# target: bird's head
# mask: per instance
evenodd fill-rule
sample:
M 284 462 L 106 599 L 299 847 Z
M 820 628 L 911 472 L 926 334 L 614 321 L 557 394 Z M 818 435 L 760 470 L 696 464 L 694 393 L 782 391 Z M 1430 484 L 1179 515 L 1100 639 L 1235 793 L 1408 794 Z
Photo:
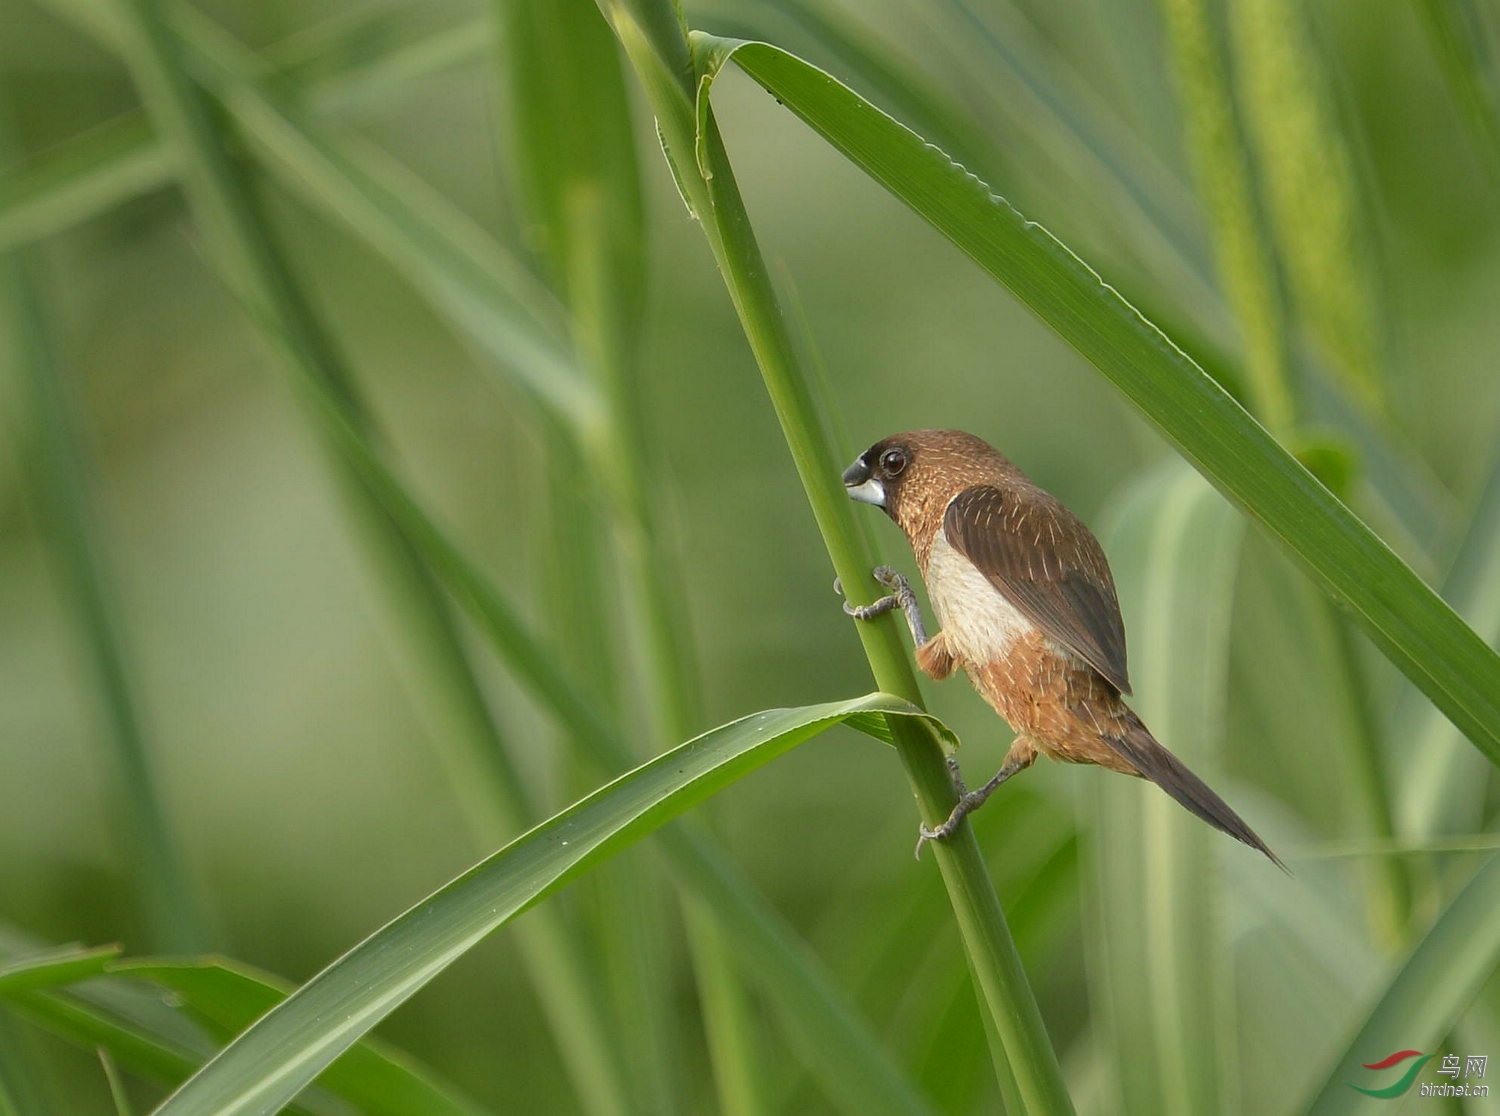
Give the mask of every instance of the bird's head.
M 890 512 L 912 463 L 913 454 L 906 442 L 910 435 L 894 435 L 871 446 L 843 472 L 842 479 L 851 499 L 874 505 Z
M 913 538 L 920 534 L 934 511 L 940 520 L 942 507 L 959 491 L 972 484 L 995 483 L 1015 472 L 1014 466 L 984 441 L 966 432 L 950 430 L 920 430 L 891 435 L 873 444 L 843 472 L 843 481 L 850 498 L 882 508 Z

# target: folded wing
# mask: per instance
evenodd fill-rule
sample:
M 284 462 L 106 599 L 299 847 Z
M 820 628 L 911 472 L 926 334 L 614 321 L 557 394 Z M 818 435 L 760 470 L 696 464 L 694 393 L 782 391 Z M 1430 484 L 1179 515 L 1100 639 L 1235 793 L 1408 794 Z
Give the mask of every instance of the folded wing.
M 1115 589 L 1102 548 L 1084 525 L 1055 499 L 1031 485 L 1019 493 L 1007 492 L 988 484 L 963 489 L 946 507 L 943 528 L 948 543 L 982 571 L 1004 597 L 1055 641 L 1085 660 L 1122 693 L 1130 693 L 1124 630 Z

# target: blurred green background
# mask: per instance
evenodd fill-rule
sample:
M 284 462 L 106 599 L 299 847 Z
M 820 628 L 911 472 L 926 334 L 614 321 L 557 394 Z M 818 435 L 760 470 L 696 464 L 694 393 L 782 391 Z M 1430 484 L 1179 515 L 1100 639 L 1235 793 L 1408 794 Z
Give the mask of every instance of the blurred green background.
M 403 660 L 402 630 L 375 584 L 326 454 L 266 344 L 210 265 L 182 195 L 163 175 L 66 220 L 25 208 L 78 143 L 140 107 L 127 71 L 59 6 L 5 0 L 0 45 L 0 247 L 24 254 L 67 409 L 127 671 L 166 816 L 207 915 L 202 945 L 298 981 L 477 858 Z M 1378 654 L 1337 626 L 1305 579 L 1252 526 L 1235 578 L 1223 746 L 1202 772 L 1293 867 L 1296 890 L 1228 840 L 1213 842 L 1237 988 L 1234 1075 L 1243 1112 L 1291 1112 L 1348 1036 L 1386 967 L 1477 864 L 1478 852 L 1394 856 L 1363 817 L 1343 639 L 1380 728 L 1373 765 L 1396 814 L 1421 773 L 1410 727 L 1431 716 Z M 1468 529 L 1500 530 L 1500 508 L 1473 519 L 1500 450 L 1500 181 L 1416 2 L 1321 0 L 1301 8 L 1321 97 L 1347 153 L 1357 255 L 1384 403 L 1339 402 L 1306 326 L 1287 345 L 1311 417 L 1299 437 L 1337 461 L 1351 504 L 1427 578 L 1440 585 Z M 756 229 L 855 450 L 900 428 L 955 425 L 984 436 L 1102 533 L 1170 449 L 1091 368 L 945 242 L 737 73 L 726 76 L 715 103 Z M 1207 363 L 1239 365 L 1237 331 L 1216 290 L 1214 223 L 1186 132 L 1161 8 L 1146 0 L 830 5 L 689 3 L 689 23 L 730 34 L 752 29 L 827 66 L 905 119 L 823 18 L 905 69 L 907 86 L 957 107 L 990 185 L 1061 237 Z M 861 694 L 871 684 L 771 408 L 703 238 L 675 193 L 642 104 L 634 104 L 650 251 L 639 374 L 664 544 L 677 555 L 705 728 L 749 712 Z M 154 947 L 128 851 L 130 824 L 94 662 L 71 595 L 15 316 L 5 314 L 0 413 L 0 921 L 39 939 Z M 930 860 L 911 862 L 916 815 L 893 753 L 838 729 L 723 794 L 706 809 L 735 859 L 859 997 L 893 1050 L 922 1076 L 956 1082 L 942 1100 L 953 1111 L 987 1110 L 984 1045 L 961 951 Z M 564 560 L 548 527 L 548 434 L 536 411 L 386 258 L 265 176 L 258 181 L 274 228 L 427 507 L 545 632 L 548 572 Z M 282 68 L 270 76 L 328 127 L 375 143 L 521 257 L 526 249 L 505 142 L 516 109 L 502 70 L 503 9 L 468 3 L 218 3 L 201 10 Z M 1084 948 L 1098 886 L 1076 837 L 1103 772 L 1040 763 L 974 818 L 1079 1109 L 1115 1112 Z M 380 1032 L 498 1111 L 548 1113 L 578 1108 L 506 930 L 396 1013 Z M 590 785 L 558 759 L 555 728 L 467 630 L 488 702 L 548 815 Z M 675 908 L 663 904 L 673 1045 L 684 1112 L 715 1107 L 694 984 Z M 110 1110 L 98 1061 L 22 1023 L 3 1033 L 74 1112 Z M 971 778 L 997 767 L 1011 735 L 962 681 L 925 687 L 932 709 L 957 731 Z M 1396 845 L 1486 832 L 1497 805 L 1489 767 L 1475 762 L 1428 832 L 1397 824 Z M 829 1110 L 769 1025 L 758 1038 L 771 1093 L 785 1112 Z M 1397 862 L 1414 897 L 1410 923 L 1382 926 L 1370 865 Z M 645 703 L 618 607 L 604 616 L 628 711 Z M 1492 980 L 1455 1052 L 1500 1054 Z M 1103 160 L 1140 186 L 1162 225 L 1145 237 Z M 911 570 L 902 539 L 885 520 L 870 525 L 887 559 Z M 1360 439 L 1369 436 L 1400 475 L 1384 490 Z M 1152 628 L 1125 593 L 1133 651 Z M 1460 5 L 1484 47 L 1492 17 Z M 1176 264 L 1146 250 L 1166 228 Z M 405 50 L 418 61 L 390 73 L 376 65 Z M 638 732 L 641 756 L 674 743 Z

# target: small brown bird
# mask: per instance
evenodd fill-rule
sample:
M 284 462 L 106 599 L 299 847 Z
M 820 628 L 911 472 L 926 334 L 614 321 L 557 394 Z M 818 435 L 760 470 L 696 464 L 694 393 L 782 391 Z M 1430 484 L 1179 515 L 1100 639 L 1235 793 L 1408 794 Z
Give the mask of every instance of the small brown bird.
M 892 435 L 870 447 L 842 475 L 851 498 L 883 508 L 907 535 L 943 630 L 928 639 L 917 600 L 905 578 L 884 566 L 874 576 L 893 593 L 866 607 L 843 606 L 851 615 L 864 620 L 901 606 L 911 629 L 919 668 L 938 681 L 963 668 L 980 694 L 1018 733 L 999 771 L 984 787 L 967 792 L 955 760 L 948 758 L 961 798 L 946 821 L 935 828 L 921 826 L 918 853 L 924 841 L 946 837 L 1006 779 L 1031 765 L 1039 753 L 1064 762 L 1093 764 L 1153 781 L 1190 812 L 1282 865 L 1279 859 L 1226 803 L 1154 738 L 1120 695 L 1130 693 L 1123 624 L 1110 570 L 1101 546 L 1085 525 L 983 440 L 961 431 L 927 430 Z

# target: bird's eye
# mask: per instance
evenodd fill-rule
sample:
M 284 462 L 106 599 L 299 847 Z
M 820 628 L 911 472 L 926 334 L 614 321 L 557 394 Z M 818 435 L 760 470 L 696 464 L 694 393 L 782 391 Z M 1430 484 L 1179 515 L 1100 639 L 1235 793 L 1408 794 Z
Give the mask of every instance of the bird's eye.
M 901 449 L 891 449 L 886 451 L 881 455 L 880 462 L 883 471 L 889 476 L 893 477 L 899 475 L 904 469 L 908 463 L 906 454 Z

